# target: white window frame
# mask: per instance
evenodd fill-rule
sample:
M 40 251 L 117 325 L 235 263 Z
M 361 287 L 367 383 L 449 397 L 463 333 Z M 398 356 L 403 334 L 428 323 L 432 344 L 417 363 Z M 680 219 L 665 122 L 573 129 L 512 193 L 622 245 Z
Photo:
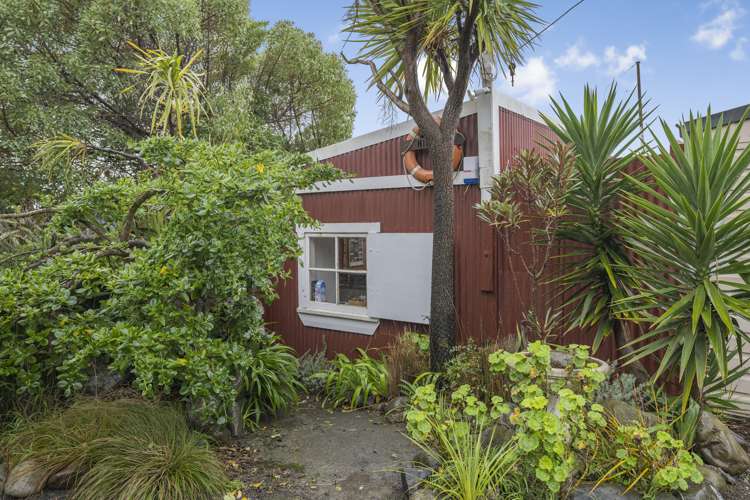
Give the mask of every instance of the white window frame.
M 302 250 L 302 255 L 298 260 L 298 315 L 305 326 L 369 335 L 373 335 L 379 324 L 378 320 L 369 316 L 367 312 L 367 307 L 344 304 L 316 302 L 311 299 L 310 280 L 310 272 L 316 270 L 340 273 L 367 274 L 370 268 L 364 271 L 338 269 L 339 263 L 338 256 L 339 250 L 338 239 L 335 244 L 334 263 L 336 270 L 310 267 L 310 239 L 317 237 L 360 237 L 367 238 L 367 234 L 380 232 L 380 223 L 331 223 L 312 228 L 299 228 L 298 233 Z M 339 292 L 337 283 L 332 287 L 338 303 Z

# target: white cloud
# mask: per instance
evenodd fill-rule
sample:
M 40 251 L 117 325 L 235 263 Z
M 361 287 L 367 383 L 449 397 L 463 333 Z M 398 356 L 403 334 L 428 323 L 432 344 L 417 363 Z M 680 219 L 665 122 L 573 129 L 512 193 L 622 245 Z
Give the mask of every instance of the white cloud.
M 745 37 L 740 37 L 737 41 L 735 47 L 730 53 L 730 58 L 736 61 L 742 61 L 746 59 L 746 55 L 745 46 L 749 40 Z
M 554 73 L 545 63 L 543 57 L 533 57 L 528 60 L 526 64 L 517 68 L 514 80 L 514 86 L 510 87 L 510 80 L 506 80 L 505 91 L 506 91 L 531 105 L 535 106 L 547 101 L 550 95 L 555 93 L 557 82 Z
M 692 39 L 696 42 L 714 50 L 724 47 L 732 38 L 737 27 L 737 21 L 745 12 L 740 8 L 725 8 L 720 14 L 711 20 L 699 26 L 696 32 L 693 34 Z
M 608 65 L 607 71 L 612 76 L 617 76 L 626 71 L 637 61 L 642 61 L 646 59 L 646 49 L 644 44 L 639 45 L 629 45 L 623 52 L 619 52 L 614 46 L 610 46 L 605 49 L 604 58 Z
M 569 67 L 580 70 L 585 69 L 591 66 L 595 66 L 599 64 L 599 59 L 592 51 L 582 51 L 578 43 L 577 43 L 567 48 L 567 49 L 561 56 L 557 57 L 554 61 L 557 66 L 564 67 Z

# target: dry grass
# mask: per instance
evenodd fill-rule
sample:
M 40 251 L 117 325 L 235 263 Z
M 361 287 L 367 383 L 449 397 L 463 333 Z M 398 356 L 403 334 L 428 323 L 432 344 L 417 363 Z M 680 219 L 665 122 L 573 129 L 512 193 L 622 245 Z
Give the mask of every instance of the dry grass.
M 386 358 L 386 363 L 389 375 L 389 397 L 395 397 L 399 396 L 402 381 L 413 382 L 416 377 L 430 369 L 429 348 L 429 341 L 426 335 L 408 331 L 403 333 L 389 349 Z

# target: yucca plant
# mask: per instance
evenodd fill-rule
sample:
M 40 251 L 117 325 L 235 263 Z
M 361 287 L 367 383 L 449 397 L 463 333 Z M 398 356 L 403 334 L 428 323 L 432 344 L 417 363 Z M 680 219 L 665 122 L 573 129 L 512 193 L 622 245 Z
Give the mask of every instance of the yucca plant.
M 201 48 L 183 65 L 184 56 L 176 54 L 169 55 L 160 49 L 144 49 L 132 42 L 127 43 L 136 51 L 137 68 L 115 68 L 116 72 L 146 77 L 145 87 L 139 98 L 141 113 L 149 106 L 153 106 L 151 114 L 151 131 L 184 137 L 185 116 L 190 123 L 193 136 L 196 136 L 197 126 L 201 117 L 206 111 L 203 104 L 203 85 L 200 74 L 193 71 L 193 66 L 203 53 Z M 123 91 L 128 92 L 134 89 L 134 84 Z
M 385 363 L 369 356 L 365 350 L 358 347 L 357 351 L 359 358 L 352 360 L 340 352 L 332 362 L 332 368 L 327 372 L 321 375 L 325 377 L 324 396 L 324 403 L 330 404 L 335 407 L 344 406 L 351 409 L 362 406 L 367 405 L 371 399 L 377 401 L 387 397 L 389 390 L 389 375 Z
M 733 371 L 745 369 L 740 355 L 737 367 L 730 369 L 728 358 L 734 348 L 740 353 L 748 336 L 739 326 L 739 321 L 750 319 L 749 286 L 745 280 L 750 274 L 750 212 L 748 208 L 750 181 L 750 148 L 739 151 L 740 129 L 724 127 L 722 121 L 712 123 L 709 110 L 706 118 L 690 116 L 688 121 L 680 125 L 684 142 L 683 146 L 665 121 L 661 123 L 666 142 L 656 138 L 657 147 L 642 156 L 649 182 L 633 179 L 641 193 L 627 195 L 627 207 L 618 222 L 629 249 L 637 256 L 630 270 L 638 280 L 637 294 L 624 301 L 632 311 L 638 311 L 651 329 L 637 340 L 638 344 L 627 362 L 634 362 L 656 352 L 661 358 L 654 380 L 666 373 L 676 373 L 683 386 L 683 409 L 687 406 L 690 396 L 703 406 L 708 376 L 714 370 L 725 383 L 734 379 Z
M 592 351 L 596 352 L 605 338 L 613 334 L 617 348 L 622 348 L 628 340 L 622 314 L 617 308 L 617 301 L 626 295 L 628 287 L 628 277 L 625 270 L 630 261 L 615 225 L 615 213 L 623 197 L 631 191 L 632 181 L 626 174 L 626 169 L 635 158 L 639 125 L 638 103 L 630 95 L 623 100 L 618 99 L 616 85 L 612 84 L 604 100 L 600 100 L 597 90 L 588 86 L 584 89 L 582 114 L 577 114 L 563 96 L 559 100 L 551 99 L 555 118 L 542 115 L 545 122 L 562 141 L 573 145 L 576 154 L 572 185 L 566 197 L 570 215 L 560 224 L 558 235 L 568 246 L 569 250 L 565 252 L 566 268 L 559 280 L 563 294 L 567 299 L 564 305 L 571 309 L 566 319 L 570 328 L 594 329 Z M 639 377 L 644 379 L 643 370 L 639 370 Z

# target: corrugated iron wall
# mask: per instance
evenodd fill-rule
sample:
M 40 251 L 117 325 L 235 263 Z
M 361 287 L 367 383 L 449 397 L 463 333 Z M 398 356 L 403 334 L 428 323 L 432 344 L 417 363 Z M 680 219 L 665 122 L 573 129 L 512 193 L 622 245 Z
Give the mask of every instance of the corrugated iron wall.
M 401 137 L 399 137 L 329 158 L 324 161 L 331 163 L 341 170 L 355 174 L 359 177 L 371 177 L 403 174 L 400 152 Z M 464 134 L 467 139 L 464 152 L 465 156 L 477 156 L 477 117 L 475 113 L 464 117 L 459 122 L 458 129 Z M 432 169 L 429 157 L 422 152 L 418 152 L 417 156 L 420 163 L 424 168 Z
M 432 232 L 432 192 L 428 190 L 389 189 L 371 191 L 324 193 L 305 195 L 302 203 L 312 217 L 327 223 L 346 222 L 380 222 L 382 232 Z M 468 336 L 483 337 L 494 335 L 495 329 L 493 309 L 495 305 L 494 295 L 485 297 L 479 286 L 481 268 L 478 264 L 482 248 L 480 239 L 482 222 L 475 215 L 474 205 L 479 202 L 479 190 L 477 186 L 456 186 L 454 190 L 455 199 L 456 249 L 455 257 L 456 303 L 460 339 L 465 340 Z M 281 334 L 285 340 L 299 352 L 320 349 L 324 342 L 330 352 L 352 353 L 357 347 L 381 348 L 389 344 L 394 336 L 407 329 L 424 330 L 424 326 L 382 321 L 375 335 L 371 336 L 306 328 L 299 320 L 296 310 L 298 304 L 296 275 L 296 264 L 290 262 L 293 277 L 279 287 L 279 298 L 268 310 L 266 318 L 271 329 Z

